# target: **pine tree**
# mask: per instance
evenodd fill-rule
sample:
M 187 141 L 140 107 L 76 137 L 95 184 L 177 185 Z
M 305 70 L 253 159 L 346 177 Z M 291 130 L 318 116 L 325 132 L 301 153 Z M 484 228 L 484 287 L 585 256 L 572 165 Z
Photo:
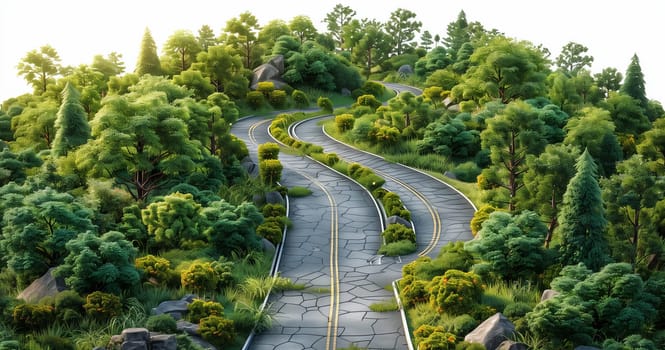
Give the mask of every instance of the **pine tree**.
M 464 11 L 460 11 L 456 20 L 456 21 L 449 23 L 447 27 L 447 37 L 443 39 L 444 43 L 451 55 L 455 56 L 464 43 L 470 41 L 470 35 L 468 29 L 468 24 L 465 13 Z M 454 60 L 457 57 L 453 57 Z
M 639 101 L 642 108 L 646 108 L 648 103 L 645 90 L 645 82 L 637 54 L 634 54 L 627 69 L 624 81 L 620 91 L 623 93 L 628 95 Z
M 607 224 L 605 217 L 600 187 L 597 178 L 597 168 L 594 161 L 586 148 L 582 155 L 576 161 L 576 174 L 570 181 L 564 194 L 562 207 L 559 217 L 560 225 L 558 229 L 561 239 L 561 243 L 559 247 L 561 261 L 562 265 L 574 265 L 581 262 L 594 271 L 598 271 L 609 261 L 608 250 L 608 244 L 604 235 Z
M 158 76 L 162 74 L 161 64 L 158 56 L 155 42 L 148 28 L 146 28 L 144 34 L 141 45 L 141 48 L 136 66 L 135 73 L 140 76 L 147 74 Z
M 55 157 L 65 156 L 70 151 L 87 142 L 91 135 L 91 130 L 87 119 L 87 115 L 79 100 L 80 94 L 72 84 L 68 82 L 62 92 L 63 99 L 55 120 L 54 125 L 56 132 L 52 145 L 52 152 Z

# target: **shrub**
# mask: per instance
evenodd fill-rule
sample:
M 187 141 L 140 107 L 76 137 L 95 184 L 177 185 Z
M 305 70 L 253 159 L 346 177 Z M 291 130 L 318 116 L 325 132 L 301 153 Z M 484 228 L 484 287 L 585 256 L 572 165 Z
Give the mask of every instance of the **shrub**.
M 265 99 L 264 95 L 261 92 L 257 91 L 249 91 L 246 96 L 246 100 L 249 106 L 253 109 L 258 109 L 262 107 L 264 105 Z
M 224 308 L 222 304 L 218 302 L 212 301 L 208 301 L 201 299 L 194 299 L 188 306 L 188 311 L 187 316 L 190 322 L 195 323 L 199 323 L 200 320 L 208 316 L 224 316 Z
M 463 314 L 458 316 L 453 319 L 448 330 L 458 336 L 462 337 L 470 332 L 478 326 L 479 322 L 470 315 L 468 314 Z
M 275 86 L 273 82 L 269 81 L 261 81 L 263 82 L 258 82 L 257 85 L 256 91 L 260 92 L 266 98 L 268 98 L 273 91 L 275 90 Z
M 295 186 L 288 189 L 288 196 L 293 197 L 304 197 L 310 195 L 312 192 L 309 188 L 300 186 Z
M 119 296 L 99 291 L 95 291 L 87 295 L 86 302 L 83 306 L 86 311 L 86 313 L 94 318 L 104 320 L 121 314 L 122 304 Z
M 280 222 L 271 217 L 272 218 L 268 218 L 256 228 L 256 234 L 261 237 L 266 239 L 275 245 L 281 243 L 283 236 L 283 230 L 282 226 Z
M 458 164 L 452 171 L 459 180 L 472 183 L 476 181 L 478 176 L 481 172 L 481 170 L 475 162 L 471 161 Z
M 266 204 L 262 207 L 262 213 L 265 218 L 270 217 L 276 217 L 285 216 L 286 214 L 286 209 L 284 205 L 276 203 L 275 204 L 270 203 Z
M 213 290 L 218 286 L 219 279 L 213 268 L 212 263 L 208 262 L 194 262 L 185 270 L 181 271 L 181 283 L 182 287 L 196 292 L 197 293 L 202 293 Z
M 270 93 L 269 97 L 269 101 L 271 105 L 275 108 L 282 108 L 286 106 L 287 100 L 287 95 L 285 91 L 283 90 L 275 90 Z
M 3 340 L 5 341 L 0 341 L 0 350 L 20 350 L 20 344 L 18 341 L 14 340 Z
M 12 318 L 13 324 L 17 329 L 18 331 L 25 332 L 30 332 L 39 330 L 45 327 L 53 321 L 54 309 L 51 305 L 33 304 L 20 304 L 15 306 L 12 312 Z
M 45 349 L 71 350 L 76 350 L 75 346 L 71 339 L 69 339 L 59 336 L 48 334 L 36 335 L 36 341 Z M 31 346 L 25 347 L 31 349 Z
M 412 276 L 408 276 L 411 278 L 404 277 L 400 282 L 400 297 L 404 305 L 408 307 L 412 307 L 420 303 L 426 303 L 429 299 L 429 293 L 427 289 L 428 285 L 428 281 L 413 278 Z
M 258 146 L 258 157 L 259 161 L 271 159 L 278 159 L 280 149 L 278 144 L 273 142 L 266 142 Z
M 259 173 L 262 180 L 264 184 L 270 185 L 274 185 L 280 181 L 283 167 L 280 161 L 276 159 L 270 159 L 259 162 Z
M 378 108 L 381 104 L 374 95 L 362 95 L 357 98 L 356 105 L 359 106 L 365 106 L 371 108 L 372 112 Z
M 151 280 L 151 279 L 158 283 L 164 282 L 168 280 L 172 274 L 172 272 L 169 260 L 149 254 L 145 256 L 135 259 L 135 264 L 136 268 L 142 271 L 146 279 Z
M 532 311 L 532 306 L 527 303 L 523 302 L 517 302 L 506 305 L 504 309 L 503 314 L 509 319 L 513 322 L 520 318 L 524 317 L 528 312 Z
M 323 111 L 328 113 L 332 113 L 333 111 L 333 105 L 331 99 L 326 97 L 320 96 L 317 101 L 317 106 Z
M 444 275 L 435 277 L 430 283 L 431 296 L 430 300 L 434 307 L 436 307 L 439 313 L 445 312 L 452 315 L 459 315 L 469 313 L 479 303 L 482 293 L 482 287 L 480 283 L 480 279 L 476 274 L 457 270 L 447 270 Z
M 199 332 L 204 339 L 216 346 L 221 348 L 225 347 L 234 342 L 236 336 L 236 332 L 234 322 L 219 316 L 209 316 L 200 320 L 199 326 Z
M 168 314 L 161 314 L 159 315 L 153 315 L 148 318 L 146 322 L 146 328 L 151 331 L 156 332 L 168 334 L 173 334 L 177 332 L 177 322 L 173 317 Z
M 352 129 L 353 129 L 354 123 L 355 123 L 355 119 L 353 115 L 352 114 L 344 113 L 346 114 L 341 114 L 336 116 L 335 119 L 335 123 L 339 132 L 343 133 Z
M 325 156 L 325 162 L 327 165 L 332 167 L 333 166 L 339 162 L 340 160 L 338 155 L 334 153 L 327 153 Z
M 475 212 L 472 219 L 470 223 L 471 230 L 474 237 L 481 228 L 482 228 L 482 224 L 488 219 L 491 213 L 498 209 L 490 205 L 483 205 Z
M 291 96 L 296 107 L 301 108 L 305 108 L 309 106 L 310 102 L 307 96 L 307 94 L 302 91 L 298 90 L 294 90 L 291 95 Z
M 399 241 L 406 240 L 416 243 L 416 238 L 415 233 L 412 229 L 405 226 L 401 224 L 393 223 L 394 224 L 389 224 L 382 234 L 387 244 Z
M 84 306 L 85 301 L 78 293 L 72 290 L 66 290 L 57 294 L 55 298 L 55 310 L 57 318 L 62 321 L 67 323 L 71 322 L 75 322 L 80 320 L 84 311 L 83 304 Z
M 387 244 L 383 246 L 379 249 L 379 254 L 383 254 L 387 256 L 395 256 L 406 255 L 415 252 L 417 248 L 415 243 L 409 240 L 402 240 Z
M 370 94 L 376 97 L 376 98 L 380 98 L 384 93 L 386 89 L 384 85 L 380 83 L 372 81 L 367 81 L 361 88 L 366 94 Z

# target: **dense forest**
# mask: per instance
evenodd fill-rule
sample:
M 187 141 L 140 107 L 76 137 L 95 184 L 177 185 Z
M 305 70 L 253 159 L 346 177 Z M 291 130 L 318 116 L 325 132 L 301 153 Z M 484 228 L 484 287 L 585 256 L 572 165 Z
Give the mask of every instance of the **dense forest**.
M 467 19 L 463 11 L 439 35 L 424 31 L 414 12 L 397 8 L 386 23 L 358 17 L 351 7 L 338 4 L 325 15 L 325 32 L 320 32 L 306 15 L 261 24 L 249 11 L 227 21 L 218 32 L 205 24 L 195 33 L 176 29 L 159 50 L 146 27 L 135 72 L 126 72 L 121 53 L 97 54 L 88 65 L 62 66 L 56 48 L 45 46 L 28 52 L 18 64 L 18 72 L 35 91 L 3 101 L 0 111 L 0 311 L 0 349 L 86 349 L 107 345 L 111 336 L 130 326 L 168 332 L 175 329 L 175 320 L 149 314 L 159 302 L 192 293 L 209 297 L 190 304 L 189 321 L 199 324 L 202 337 L 221 348 L 238 348 L 250 330 L 270 328 L 270 315 L 259 307 L 266 288 L 299 288 L 286 280 L 267 280 L 272 255 L 263 249 L 263 238 L 277 245 L 288 222 L 283 205 L 260 200 L 273 190 L 285 195 L 289 190 L 275 183 L 281 165 L 263 161 L 258 178 L 250 175 L 242 162 L 248 155 L 247 146 L 229 132 L 231 124 L 244 115 L 303 109 L 335 114 L 336 137 L 401 163 L 458 178 L 453 182 L 479 206 L 470 226 L 475 238 L 468 242 L 451 242 L 435 258 L 421 257 L 405 265 L 399 285 L 402 302 L 408 309 L 413 338 L 421 349 L 478 349 L 462 338 L 485 318 L 500 311 L 516 325 L 517 339 L 535 349 L 561 349 L 584 345 L 607 349 L 664 349 L 665 337 L 665 112 L 660 102 L 648 99 L 637 53 L 626 67 L 607 67 L 594 74 L 589 70 L 594 59 L 583 44 L 570 42 L 553 58 L 548 48 L 514 38 Z M 46 272 L 63 279 L 68 289 L 50 297 L 27 301 L 17 297 L 23 289 Z M 422 96 L 405 91 L 382 102 L 385 92 L 376 81 L 395 82 L 422 88 Z M 254 83 L 254 69 L 271 61 L 281 71 L 281 81 Z M 186 336 L 178 337 L 178 349 L 198 349 Z M 539 303 L 544 289 L 553 289 L 557 295 Z M 259 149 L 259 158 L 269 159 L 273 148 Z

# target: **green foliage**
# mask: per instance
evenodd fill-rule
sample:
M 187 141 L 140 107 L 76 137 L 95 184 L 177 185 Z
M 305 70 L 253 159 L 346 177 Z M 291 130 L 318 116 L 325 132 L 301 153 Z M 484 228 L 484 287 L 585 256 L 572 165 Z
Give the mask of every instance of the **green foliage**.
M 215 270 L 214 270 L 212 262 L 194 262 L 186 269 L 181 272 L 181 283 L 182 287 L 200 294 L 215 291 L 219 282 L 219 277 Z
M 340 161 L 340 159 L 338 155 L 334 153 L 329 153 L 325 154 L 325 164 L 332 167 Z
M 329 98 L 321 96 L 317 100 L 317 106 L 323 111 L 327 113 L 332 113 L 333 111 L 333 106 L 332 102 Z
M 171 315 L 167 314 L 162 314 L 160 315 L 152 315 L 147 319 L 145 327 L 150 331 L 162 333 L 167 334 L 175 334 L 177 331 L 177 324 L 175 319 Z
M 162 74 L 161 64 L 158 56 L 155 42 L 150 31 L 146 26 L 142 40 L 138 61 L 134 72 L 139 76 L 146 74 L 157 76 Z
M 264 106 L 265 102 L 265 97 L 261 92 L 257 91 L 251 91 L 246 94 L 245 98 L 248 104 L 252 109 L 257 110 Z
M 373 95 L 369 94 L 367 95 L 362 95 L 358 97 L 354 106 L 363 106 L 370 107 L 370 111 L 372 112 L 377 111 L 375 110 L 383 104 Z
M 233 205 L 223 200 L 210 203 L 207 207 L 203 208 L 201 213 L 202 219 L 203 234 L 219 254 L 226 256 L 231 256 L 232 252 L 247 252 L 260 249 L 260 239 L 255 232 L 256 227 L 263 221 L 263 217 L 254 204 L 246 202 L 237 205 Z
M 265 219 L 256 229 L 256 233 L 257 235 L 266 239 L 274 244 L 278 244 L 282 242 L 283 233 L 283 229 L 282 220 L 276 217 L 271 217 Z
M 397 303 L 394 299 L 390 299 L 392 300 L 386 301 L 373 303 L 369 305 L 370 310 L 374 311 L 375 312 L 385 312 L 396 311 L 400 308 L 399 307 Z
M 451 269 L 445 272 L 443 276 L 436 276 L 430 283 L 431 295 L 430 302 L 435 309 L 440 313 L 445 312 L 452 315 L 459 315 L 469 313 L 478 303 L 482 294 L 482 288 L 479 276 L 473 273 Z
M 292 92 L 291 97 L 294 103 L 295 107 L 300 108 L 304 108 L 309 107 L 310 103 L 308 96 L 302 91 L 297 89 Z
M 70 290 L 66 290 L 56 294 L 54 306 L 57 319 L 66 323 L 70 323 L 74 324 L 80 321 L 84 312 L 83 306 L 85 301 L 77 292 Z
M 192 194 L 176 192 L 163 197 L 161 201 L 153 202 L 141 211 L 143 222 L 146 225 L 148 234 L 154 237 L 155 242 L 160 246 L 169 248 L 174 247 L 191 245 L 204 238 L 198 227 L 198 222 L 202 206 L 195 201 Z
M 416 239 L 415 232 L 410 228 L 401 224 L 393 223 L 395 224 L 389 224 L 386 228 L 382 233 L 382 235 L 387 245 L 398 241 L 407 240 L 415 243 Z
M 646 108 L 648 100 L 646 96 L 644 76 L 643 75 L 637 54 L 633 54 L 631 61 L 627 69 L 623 83 L 621 86 L 621 91 L 631 97 L 638 101 L 642 108 Z
M 224 318 L 220 316 L 216 316 L 212 315 L 201 319 L 199 325 L 199 333 L 205 340 L 218 347 L 223 347 L 234 342 L 237 335 L 233 321 Z
M 282 90 L 275 90 L 270 93 L 269 98 L 270 99 L 268 99 L 271 106 L 275 108 L 280 109 L 285 107 L 287 103 L 287 95 L 286 91 Z
M 158 284 L 163 283 L 169 280 L 173 273 L 170 261 L 164 258 L 149 254 L 135 259 L 135 265 L 145 279 L 149 281 L 153 281 Z
M 187 316 L 190 322 L 195 323 L 199 323 L 201 319 L 202 319 L 208 316 L 220 316 L 220 317 L 224 315 L 224 308 L 222 304 L 218 302 L 214 301 L 208 301 L 201 299 L 194 299 L 188 306 Z
M 99 291 L 94 291 L 86 296 L 86 301 L 83 306 L 87 314 L 98 320 L 107 320 L 112 317 L 120 315 L 122 311 L 122 305 L 120 297 L 112 294 Z
M 288 189 L 288 196 L 295 198 L 302 197 L 304 197 L 309 195 L 313 192 L 308 188 L 299 186 L 295 186 Z
M 271 159 L 275 160 L 278 159 L 280 149 L 278 144 L 273 142 L 268 142 L 259 145 L 257 153 L 258 153 L 258 157 L 259 161 Z
M 470 315 L 466 314 L 461 315 L 457 316 L 452 320 L 449 331 L 455 334 L 456 336 L 461 337 L 469 333 L 478 326 L 479 322 Z
M 541 221 L 537 214 L 530 211 L 526 211 L 514 216 L 509 213 L 501 211 L 496 211 L 491 213 L 474 239 L 468 242 L 465 246 L 466 250 L 477 255 L 486 263 L 490 264 L 492 273 L 501 278 L 508 280 L 527 279 L 532 278 L 543 272 L 548 263 L 543 245 L 548 228 Z
M 8 147 L 4 148 L 0 145 L 0 170 L 0 185 L 4 186 L 10 182 L 14 182 L 18 184 L 22 184 L 26 180 L 27 174 L 31 169 L 42 165 L 42 161 L 31 148 L 17 153 L 11 151 Z
M 265 98 L 269 98 L 270 94 L 275 90 L 275 86 L 273 82 L 269 81 L 262 81 L 257 83 L 257 86 L 256 91 L 260 92 L 263 94 Z
M 65 156 L 70 151 L 87 142 L 90 137 L 90 127 L 88 124 L 87 115 L 80 103 L 80 96 L 74 85 L 68 82 L 63 90 L 62 97 L 63 100 L 54 123 L 54 129 L 56 130 L 55 137 L 52 144 L 52 152 L 55 157 Z
M 282 173 L 283 167 L 282 163 L 277 159 L 267 159 L 259 162 L 259 174 L 264 184 L 271 185 L 275 185 L 280 181 Z
M 54 306 L 37 304 L 19 304 L 14 307 L 12 313 L 12 324 L 21 332 L 35 332 L 45 327 L 53 321 L 54 315 Z
M 481 170 L 475 162 L 471 161 L 469 161 L 456 165 L 451 171 L 455 176 L 458 179 L 462 181 L 472 183 L 476 181 L 478 176 L 481 172 Z
M 407 255 L 416 251 L 417 247 L 415 243 L 411 240 L 407 239 L 408 240 L 401 240 L 386 244 L 380 247 L 378 251 L 379 254 L 383 254 L 387 256 L 398 256 Z
M 335 116 L 335 124 L 336 124 L 339 131 L 339 132 L 343 133 L 353 129 L 353 127 L 355 122 L 355 118 L 352 114 L 344 113 L 346 114 L 342 114 Z

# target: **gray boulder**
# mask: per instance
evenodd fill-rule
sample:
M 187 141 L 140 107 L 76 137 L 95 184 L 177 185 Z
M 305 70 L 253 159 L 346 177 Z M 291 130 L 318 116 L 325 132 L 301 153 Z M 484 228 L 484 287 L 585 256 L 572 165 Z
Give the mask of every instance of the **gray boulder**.
M 256 90 L 259 82 L 273 82 L 276 89 L 282 89 L 286 84 L 281 78 L 281 76 L 284 72 L 284 60 L 283 56 L 279 55 L 270 60 L 270 61 L 255 68 L 253 71 L 251 84 L 250 85 L 251 89 Z
M 124 342 L 123 342 L 120 348 L 122 350 L 149 350 L 148 343 L 144 341 L 126 341 Z
M 122 331 L 121 335 L 124 342 L 150 342 L 150 332 L 145 328 L 127 328 Z
M 265 252 L 274 252 L 276 249 L 275 245 L 271 242 L 268 240 L 264 238 L 263 237 L 261 241 L 262 249 Z
M 401 66 L 400 66 L 397 71 L 401 76 L 408 76 L 414 74 L 413 67 L 412 69 L 411 65 L 406 64 Z
M 22 292 L 18 294 L 17 299 L 22 299 L 29 303 L 35 303 L 47 296 L 54 296 L 58 293 L 67 289 L 63 278 L 57 278 L 53 276 L 54 268 L 50 268 L 44 275 L 34 281 L 26 288 Z
M 171 334 L 155 334 L 150 339 L 150 344 L 151 350 L 177 350 L 177 343 L 175 335 Z
M 199 325 L 188 321 L 182 320 L 178 320 L 176 324 L 177 329 L 178 331 L 188 333 L 186 334 L 196 336 L 198 335 Z
M 410 222 L 401 217 L 397 216 L 393 215 L 395 216 L 391 216 L 386 219 L 387 224 L 395 224 L 393 223 L 401 224 L 409 228 L 412 228 L 412 226 Z
M 540 302 L 553 298 L 555 296 L 560 294 L 559 292 L 551 289 L 547 289 L 545 290 L 544 290 L 541 296 Z
M 276 191 L 270 191 L 272 192 L 267 192 L 265 195 L 265 199 L 267 204 L 279 204 L 284 205 L 285 201 L 283 197 L 280 192 Z
M 454 173 L 450 171 L 446 171 L 444 172 L 444 176 L 445 176 L 452 179 L 457 179 L 457 175 Z
M 165 314 L 169 314 L 177 320 L 183 317 L 183 315 L 187 313 L 188 309 L 189 302 L 185 300 L 168 300 L 163 302 L 162 302 L 156 307 L 152 309 L 152 314 L 156 315 Z
M 471 332 L 465 336 L 464 340 L 473 343 L 478 343 L 484 345 L 486 349 L 493 350 L 497 349 L 501 343 L 512 338 L 515 332 L 515 326 L 504 316 L 500 313 L 495 314 L 483 322 Z
M 245 169 L 248 174 L 252 174 L 254 173 L 256 169 L 256 165 L 251 158 L 247 156 L 248 157 L 244 157 L 241 161 L 241 166 Z
M 511 340 L 505 340 L 495 349 L 498 350 L 527 350 L 529 349 L 527 345 L 523 343 L 516 342 Z

